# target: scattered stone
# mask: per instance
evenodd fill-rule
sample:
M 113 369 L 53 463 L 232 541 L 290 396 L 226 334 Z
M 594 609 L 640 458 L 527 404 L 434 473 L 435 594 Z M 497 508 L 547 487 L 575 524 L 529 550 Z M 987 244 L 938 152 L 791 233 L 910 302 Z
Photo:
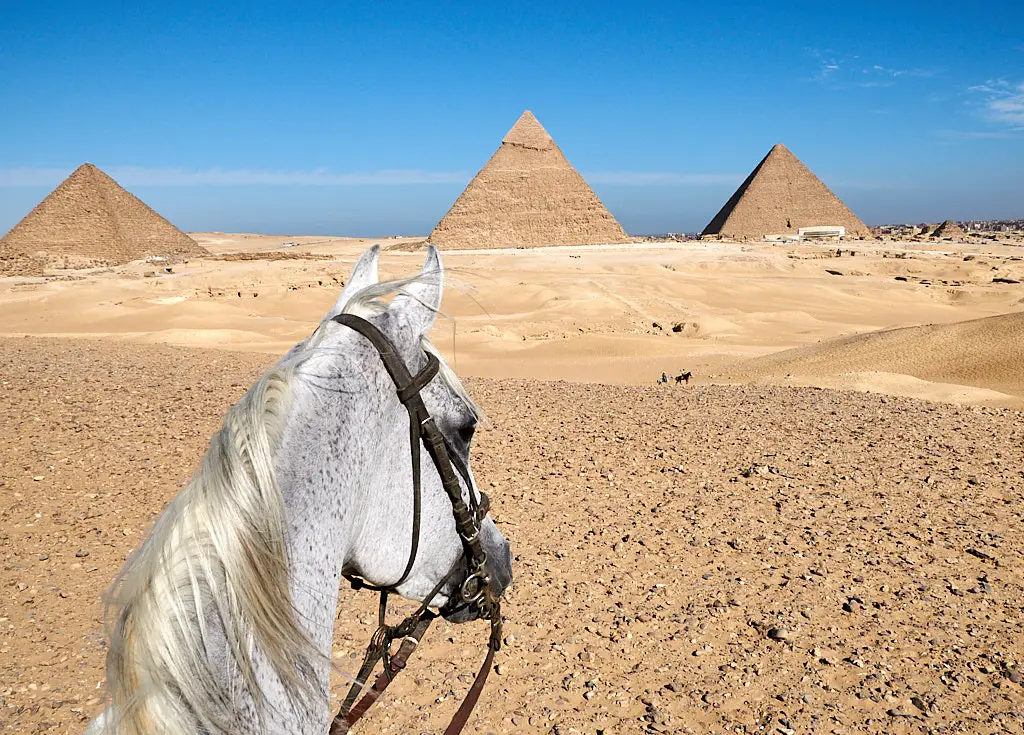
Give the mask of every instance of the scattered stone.
M 83 558 L 88 557 L 90 552 L 84 549 L 80 549 L 76 552 L 75 556 L 78 558 Z
M 782 628 L 772 627 L 767 632 L 768 637 L 774 640 L 786 642 L 793 640 L 794 636 L 790 630 L 786 628 Z

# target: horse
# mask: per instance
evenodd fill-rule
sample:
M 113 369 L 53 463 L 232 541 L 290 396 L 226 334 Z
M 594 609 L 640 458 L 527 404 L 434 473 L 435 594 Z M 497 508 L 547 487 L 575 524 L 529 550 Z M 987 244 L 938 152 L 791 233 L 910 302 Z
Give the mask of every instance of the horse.
M 402 281 L 378 281 L 379 245 L 362 253 L 340 295 L 311 336 L 295 345 L 230 408 L 192 480 L 162 512 L 146 540 L 121 569 L 108 599 L 107 707 L 87 730 L 90 735 L 285 733 L 324 735 L 330 722 L 329 682 L 334 619 L 342 577 L 428 605 L 454 623 L 481 617 L 480 607 L 463 604 L 466 586 L 477 576 L 497 600 L 512 581 L 511 546 L 497 528 L 469 470 L 471 441 L 483 414 L 427 337 L 436 319 L 444 288 L 439 252 L 431 246 L 420 274 Z M 391 374 L 397 361 L 416 377 L 397 391 Z M 437 441 L 426 445 L 432 459 L 420 460 L 419 429 Z M 423 417 L 410 424 L 412 400 L 421 401 Z M 475 510 L 472 534 L 464 529 L 467 506 Z M 451 456 L 445 472 L 437 457 L 438 447 Z
M 681 383 L 685 383 L 688 384 L 689 379 L 692 377 L 691 371 L 681 370 L 680 374 L 675 377 L 675 382 L 677 386 Z

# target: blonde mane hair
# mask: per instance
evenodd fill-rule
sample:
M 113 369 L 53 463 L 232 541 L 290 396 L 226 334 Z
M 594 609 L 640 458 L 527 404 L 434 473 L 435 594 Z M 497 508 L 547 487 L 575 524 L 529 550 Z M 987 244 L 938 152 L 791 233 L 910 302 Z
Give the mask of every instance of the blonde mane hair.
M 290 406 L 293 366 L 278 366 L 262 376 L 227 414 L 222 428 L 214 435 L 198 472 L 161 515 L 147 541 L 129 561 L 116 582 L 110 603 L 114 616 L 107 662 L 107 680 L 111 703 L 103 729 L 127 735 L 158 732 L 177 733 L 232 731 L 229 673 L 211 671 L 210 650 L 224 645 L 224 660 L 236 664 L 261 722 L 265 705 L 257 679 L 256 649 L 300 712 L 326 699 L 313 674 L 315 664 L 323 659 L 296 618 L 289 586 L 282 499 L 272 466 Z M 211 628 L 224 631 L 224 640 L 211 640 Z

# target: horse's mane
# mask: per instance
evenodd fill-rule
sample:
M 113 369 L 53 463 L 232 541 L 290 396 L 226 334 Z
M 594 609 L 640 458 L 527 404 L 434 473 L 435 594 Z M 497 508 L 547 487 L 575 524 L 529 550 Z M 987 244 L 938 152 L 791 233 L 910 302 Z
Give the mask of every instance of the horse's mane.
M 109 603 L 114 614 L 107 665 L 107 684 L 112 701 L 103 728 L 120 734 L 226 732 L 236 724 L 227 720 L 240 692 L 231 690 L 229 673 L 210 670 L 210 656 L 216 645 L 226 646 L 220 655 L 236 664 L 261 720 L 264 710 L 253 653 L 257 647 L 299 712 L 326 698 L 314 675 L 314 664 L 323 658 L 297 620 L 291 600 L 285 542 L 283 503 L 272 465 L 290 405 L 292 369 L 285 362 L 263 375 L 226 414 L 223 427 L 214 435 L 198 472 L 162 514 L 144 545 L 132 556 L 117 580 Z M 227 642 L 215 644 L 209 633 L 219 623 Z
M 232 731 L 237 724 L 229 717 L 241 694 L 251 695 L 259 719 L 267 714 L 256 672 L 275 674 L 297 713 L 311 713 L 327 700 L 314 672 L 326 656 L 316 649 L 296 617 L 290 593 L 283 500 L 276 481 L 273 464 L 292 400 L 292 382 L 299 364 L 322 348 L 325 323 L 266 374 L 227 412 L 222 428 L 213 437 L 198 471 L 160 517 L 145 544 L 129 559 L 113 587 L 108 610 L 112 625 L 107 666 L 107 686 L 112 701 L 101 722 L 101 730 L 121 735 L 205 733 L 216 735 Z M 355 293 L 342 308 L 346 312 L 370 316 L 386 309 L 385 296 L 408 292 L 406 286 L 436 276 L 423 273 L 416 278 L 375 284 Z M 479 420 L 483 415 L 433 344 L 423 336 L 421 347 L 439 357 L 439 376 Z M 210 659 L 219 644 L 228 671 L 211 671 Z M 230 664 L 237 665 L 246 692 L 231 689 Z M 225 637 L 224 643 L 210 637 L 218 625 Z M 253 656 L 257 649 L 264 659 L 258 665 Z

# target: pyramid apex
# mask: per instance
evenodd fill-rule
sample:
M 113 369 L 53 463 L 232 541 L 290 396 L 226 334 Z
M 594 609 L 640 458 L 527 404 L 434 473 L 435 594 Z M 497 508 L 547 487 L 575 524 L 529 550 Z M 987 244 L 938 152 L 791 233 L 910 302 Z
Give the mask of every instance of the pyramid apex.
M 428 237 L 429 242 L 443 249 L 479 249 L 536 247 L 558 245 L 586 245 L 629 242 L 629 237 L 530 111 L 526 110 L 504 137 L 499 147 L 458 198 Z
M 503 138 L 502 143 L 536 149 L 544 150 L 554 145 L 554 141 L 530 110 L 525 110 L 517 121 Z

